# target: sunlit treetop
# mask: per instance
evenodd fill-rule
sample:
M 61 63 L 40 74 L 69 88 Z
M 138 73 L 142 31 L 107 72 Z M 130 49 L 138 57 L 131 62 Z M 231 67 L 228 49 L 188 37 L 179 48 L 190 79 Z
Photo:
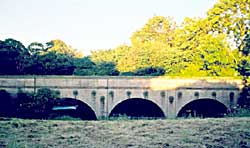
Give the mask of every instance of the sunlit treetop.
M 208 16 L 209 21 L 212 23 L 213 31 L 218 32 L 222 32 L 228 34 L 229 37 L 233 38 L 239 50 L 242 51 L 243 47 L 244 47 L 244 43 L 243 41 L 246 35 L 246 32 L 249 32 L 250 28 L 250 0 L 219 0 L 214 6 L 214 7 L 209 10 L 207 14 Z
M 176 26 L 176 24 L 173 20 L 172 18 L 160 16 L 156 16 L 150 19 L 149 19 L 148 23 L 143 26 L 143 28 L 133 33 L 132 38 L 131 36 L 131 41 L 133 45 L 144 43 L 153 42 L 161 42 L 166 43 L 168 42 L 171 47 L 171 42 L 173 37 L 172 35 L 174 30 Z
M 57 39 L 55 40 L 51 40 L 51 41 L 46 43 L 47 47 L 47 50 L 45 51 L 49 52 L 53 51 L 57 53 L 71 55 L 69 56 L 78 57 L 83 57 L 82 53 L 78 51 L 75 49 L 74 49 L 70 46 L 69 46 L 64 42 L 61 40 Z

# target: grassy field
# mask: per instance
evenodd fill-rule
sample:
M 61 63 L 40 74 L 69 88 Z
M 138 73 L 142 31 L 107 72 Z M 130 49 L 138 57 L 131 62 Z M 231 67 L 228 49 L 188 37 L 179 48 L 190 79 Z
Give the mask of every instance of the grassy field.
M 250 147 L 250 118 L 225 118 L 215 119 L 209 118 L 211 119 L 199 119 L 151 120 L 118 120 L 110 121 L 106 120 L 96 121 L 64 121 L 52 120 L 48 121 L 44 120 L 22 120 L 20 119 L 0 120 L 0 147 L 28 147 L 26 148 L 35 147 L 70 147 L 74 148 L 79 147 L 115 148 L 124 147 L 158 148 L 177 147 L 187 147 L 194 148 L 199 147 L 203 148 L 215 147 L 213 148 L 228 147 Z

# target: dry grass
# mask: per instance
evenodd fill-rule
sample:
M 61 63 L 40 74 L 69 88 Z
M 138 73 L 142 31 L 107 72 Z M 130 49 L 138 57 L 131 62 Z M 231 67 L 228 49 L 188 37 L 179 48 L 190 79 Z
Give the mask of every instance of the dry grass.
M 220 119 L 189 119 L 167 120 L 125 120 L 109 121 L 105 120 L 99 121 L 57 121 L 29 120 L 13 119 L 4 121 L 0 121 L 0 147 L 50 147 L 70 147 L 74 148 L 79 147 L 94 147 L 111 148 L 128 147 L 155 148 L 178 147 L 187 147 L 194 148 L 199 147 L 203 148 L 215 147 L 213 148 L 226 147 L 250 147 L 250 118 L 222 118 Z

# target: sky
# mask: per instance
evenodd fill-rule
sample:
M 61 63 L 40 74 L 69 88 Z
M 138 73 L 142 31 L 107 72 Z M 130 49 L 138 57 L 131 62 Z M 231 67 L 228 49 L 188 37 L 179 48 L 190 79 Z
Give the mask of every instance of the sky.
M 111 49 L 123 44 L 130 44 L 130 38 L 135 31 L 143 27 L 149 19 L 156 15 L 173 17 L 179 25 L 185 17 L 205 17 L 206 11 L 214 5 L 218 0 L 0 0 L 0 40 L 3 40 L 7 38 L 13 38 L 21 42 L 26 46 L 35 41 L 37 42 L 44 43 L 54 39 L 62 39 L 67 45 L 71 45 L 72 47 L 82 51 L 85 55 L 89 54 L 91 50 L 104 49 Z

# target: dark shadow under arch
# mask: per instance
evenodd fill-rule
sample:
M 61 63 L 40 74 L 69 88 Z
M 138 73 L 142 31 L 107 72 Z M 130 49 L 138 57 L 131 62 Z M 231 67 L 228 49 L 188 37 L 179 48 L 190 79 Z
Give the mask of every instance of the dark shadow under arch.
M 200 117 L 204 118 L 207 117 L 223 117 L 227 112 L 227 107 L 222 103 L 214 99 L 198 99 L 190 102 L 183 107 L 181 109 L 178 113 L 177 117 Z
M 79 100 L 71 98 L 59 98 L 61 99 L 57 99 L 53 105 L 55 107 L 65 107 L 63 108 L 70 107 L 75 107 L 75 109 L 68 109 L 56 110 L 52 110 L 51 115 L 53 119 L 53 117 L 64 116 L 70 116 L 76 118 L 81 118 L 83 120 L 97 120 L 96 114 L 95 113 L 91 107 L 87 104 Z
M 131 98 L 133 99 L 128 99 L 123 101 L 114 107 L 113 109 L 109 115 L 109 117 L 116 117 L 120 115 L 125 115 L 129 117 L 133 117 L 138 118 L 145 117 L 160 118 L 164 118 L 165 116 L 163 112 L 159 106 L 153 102 L 149 100 L 145 99 L 137 98 Z

